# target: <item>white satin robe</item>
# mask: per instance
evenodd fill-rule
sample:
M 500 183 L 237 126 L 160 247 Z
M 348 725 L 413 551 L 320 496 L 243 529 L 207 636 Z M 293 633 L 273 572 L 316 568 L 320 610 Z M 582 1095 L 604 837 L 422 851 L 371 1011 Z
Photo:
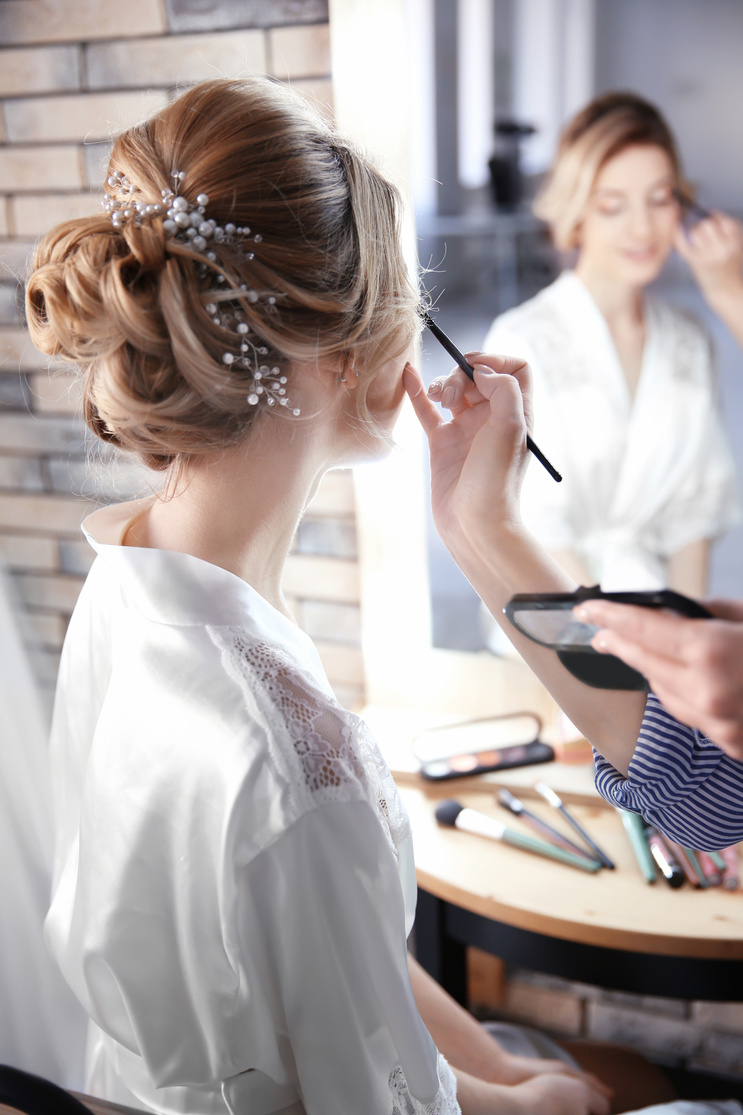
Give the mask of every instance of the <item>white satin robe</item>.
M 145 1110 L 203 1115 L 380 1115 L 456 1115 L 455 1078 L 421 1022 L 410 987 L 405 949 L 417 894 L 409 823 L 387 767 L 364 722 L 337 706 L 311 640 L 240 578 L 187 554 L 120 546 L 123 531 L 142 505 L 136 503 L 97 511 L 86 523 L 86 534 L 98 554 L 71 621 L 62 661 L 52 735 L 57 841 L 53 898 L 46 925 L 49 944 L 68 982 L 90 1016 L 88 1091 Z
M 736 474 L 719 415 L 709 340 L 697 322 L 683 311 L 648 297 L 645 303 L 646 340 L 639 380 L 632 399 L 607 323 L 581 280 L 569 270 L 534 298 L 495 319 L 484 343 L 484 350 L 522 356 L 530 362 L 534 376 L 535 441 L 565 478 L 557 485 L 535 461 L 529 463 L 522 500 L 524 522 L 550 550 L 572 549 L 584 562 L 595 581 L 608 590 L 653 589 L 667 586 L 667 558 L 692 542 L 719 537 L 740 519 Z

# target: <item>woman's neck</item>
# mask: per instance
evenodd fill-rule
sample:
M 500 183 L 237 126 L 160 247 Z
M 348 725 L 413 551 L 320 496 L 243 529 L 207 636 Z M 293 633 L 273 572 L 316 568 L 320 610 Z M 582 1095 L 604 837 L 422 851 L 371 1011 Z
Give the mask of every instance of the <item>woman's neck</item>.
M 283 570 L 299 521 L 330 463 L 317 450 L 317 438 L 284 421 L 268 422 L 247 442 L 198 462 L 178 485 L 174 496 L 156 501 L 140 520 L 135 520 L 126 536 L 127 544 L 188 553 L 223 568 L 245 580 L 273 606 L 290 616 L 281 588 Z
M 589 292 L 606 321 L 631 398 L 635 395 L 642 371 L 646 339 L 642 295 L 642 288 L 619 282 L 614 278 L 592 268 L 585 259 L 579 259 L 576 274 Z
M 609 324 L 611 330 L 613 323 L 627 324 L 632 323 L 641 325 L 643 321 L 643 305 L 642 288 L 624 283 L 593 268 L 582 256 L 575 267 L 575 273 L 589 292 L 598 308 Z

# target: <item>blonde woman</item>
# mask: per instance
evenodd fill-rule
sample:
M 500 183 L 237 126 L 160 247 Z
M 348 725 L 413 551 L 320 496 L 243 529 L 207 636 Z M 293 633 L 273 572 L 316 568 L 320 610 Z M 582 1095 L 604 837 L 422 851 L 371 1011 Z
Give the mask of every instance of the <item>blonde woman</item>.
M 695 596 L 705 594 L 710 544 L 739 519 L 734 470 L 718 411 L 709 339 L 689 314 L 645 294 L 645 288 L 658 276 L 678 236 L 682 201 L 688 194 L 674 140 L 665 121 L 652 105 L 630 93 L 611 93 L 594 100 L 569 123 L 562 135 L 555 163 L 534 211 L 548 223 L 558 249 L 576 254 L 576 264 L 532 300 L 496 318 L 483 346 L 487 352 L 506 352 L 526 358 L 533 369 L 537 442 L 562 471 L 565 481 L 557 486 L 539 469 L 530 469 L 524 485 L 523 519 L 578 583 L 601 583 L 605 589 L 647 589 L 668 586 Z
M 87 1090 L 144 1111 L 214 1115 L 608 1115 L 607 1089 L 569 1060 L 510 1056 L 407 958 L 406 941 L 415 913 L 415 878 L 409 824 L 388 769 L 362 722 L 335 702 L 312 643 L 293 622 L 280 582 L 296 525 L 325 471 L 384 454 L 404 395 L 402 377 L 419 324 L 417 291 L 407 274 L 399 242 L 397 193 L 365 159 L 282 86 L 254 80 L 205 82 L 118 139 L 112 152 L 104 215 L 62 225 L 41 242 L 26 295 L 30 326 L 38 347 L 81 366 L 87 423 L 99 437 L 134 453 L 166 477 L 164 496 L 97 511 L 84 526 L 97 556 L 72 618 L 61 664 L 52 738 L 57 821 L 56 868 L 46 936 L 63 973 L 90 1017 Z

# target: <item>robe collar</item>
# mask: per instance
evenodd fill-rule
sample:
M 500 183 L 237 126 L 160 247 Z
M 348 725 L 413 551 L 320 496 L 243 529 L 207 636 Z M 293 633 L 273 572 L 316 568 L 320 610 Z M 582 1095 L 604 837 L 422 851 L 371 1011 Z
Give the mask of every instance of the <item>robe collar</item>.
M 123 545 L 122 540 L 132 520 L 154 502 L 152 497 L 100 509 L 86 518 L 82 526 L 84 535 L 103 563 L 116 575 L 128 597 L 147 618 L 162 623 L 179 626 L 196 625 L 250 627 L 258 626 L 271 631 L 277 640 L 306 655 L 309 649 L 316 658 L 316 651 L 309 637 L 246 582 L 231 572 L 197 557 L 181 552 Z

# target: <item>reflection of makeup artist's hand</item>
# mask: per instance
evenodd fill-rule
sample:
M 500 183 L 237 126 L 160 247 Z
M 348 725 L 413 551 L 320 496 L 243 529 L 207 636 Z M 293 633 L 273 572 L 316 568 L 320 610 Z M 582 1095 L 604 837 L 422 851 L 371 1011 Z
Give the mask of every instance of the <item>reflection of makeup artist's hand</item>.
M 490 552 L 500 530 L 520 527 L 519 494 L 527 459 L 526 432 L 531 423 L 531 376 L 527 363 L 517 358 L 472 354 L 468 357 L 475 366 L 475 384 L 458 370 L 442 383 L 432 383 L 427 396 L 418 375 L 409 365 L 405 372 L 405 386 L 429 442 L 431 455 L 432 505 L 437 529 L 454 556 L 467 552 L 479 554 Z M 451 421 L 447 421 L 435 403 L 439 403 L 451 411 Z
M 697 728 L 733 758 L 743 760 L 743 602 L 721 600 L 704 603 L 718 618 L 711 620 L 689 619 L 670 612 L 597 601 L 586 601 L 574 610 L 577 617 L 602 628 L 593 639 L 596 650 L 617 655 L 646 676 L 654 693 L 680 722 Z
M 675 246 L 679 254 L 689 265 L 705 298 L 715 312 L 719 314 L 743 344 L 743 227 L 737 220 L 716 211 L 708 218 L 700 222 L 688 232 L 681 227 L 677 234 Z

